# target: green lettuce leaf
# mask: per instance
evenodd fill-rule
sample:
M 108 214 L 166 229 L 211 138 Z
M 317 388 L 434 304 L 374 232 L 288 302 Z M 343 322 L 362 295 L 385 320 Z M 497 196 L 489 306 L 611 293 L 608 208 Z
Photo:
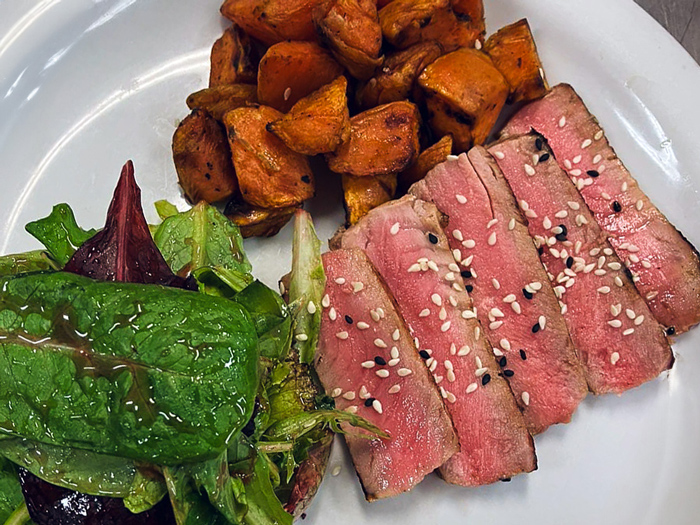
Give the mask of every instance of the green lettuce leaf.
M 176 525 L 230 525 L 229 521 L 212 506 L 207 496 L 199 492 L 194 486 L 194 482 L 187 466 L 164 467 L 163 472 L 174 513 Z
M 0 457 L 0 523 L 4 523 L 12 514 L 24 501 L 15 465 Z
M 173 288 L 125 283 L 98 282 L 69 273 L 49 273 L 0 278 L 0 354 L 5 364 L 0 370 L 0 434 L 159 464 L 171 464 L 215 457 L 228 447 L 228 440 L 250 420 L 258 384 L 257 336 L 249 314 L 235 302 Z
M 197 280 L 199 292 L 209 295 L 223 297 L 231 299 L 239 292 L 254 281 L 251 274 L 245 273 L 220 267 L 213 267 L 205 266 L 197 269 L 192 272 L 193 277 Z
M 321 303 L 325 288 L 326 278 L 320 252 L 321 244 L 316 234 L 311 217 L 307 212 L 300 210 L 295 213 L 292 268 L 289 287 L 289 302 L 296 307 L 294 328 L 295 340 L 294 345 L 298 352 L 302 363 L 312 363 L 318 343 L 322 309 Z
M 83 243 L 96 234 L 97 230 L 85 230 L 79 227 L 72 210 L 68 204 L 57 204 L 48 217 L 27 224 L 25 229 L 45 246 L 52 259 L 61 267 L 65 266 L 75 252 Z
M 251 266 L 243 250 L 243 240 L 238 227 L 215 208 L 202 202 L 188 211 L 167 217 L 155 232 L 154 239 L 161 253 L 173 271 L 184 278 L 198 268 L 213 266 L 236 271 L 242 274 L 250 274 Z M 173 211 L 165 210 L 166 215 Z
M 293 517 L 286 512 L 275 493 L 270 471 L 271 464 L 266 458 L 264 454 L 260 454 L 256 462 L 254 474 L 245 486 L 248 510 L 245 516 L 245 524 L 250 525 L 292 525 Z
M 0 275 L 14 275 L 22 273 L 26 273 L 40 271 L 50 271 L 59 269 L 56 263 L 48 256 L 47 252 L 40 250 L 23 253 L 0 256 Z
M 217 509 L 219 513 L 228 519 L 230 523 L 236 524 L 241 523 L 248 510 L 246 491 L 242 479 L 230 475 L 226 451 L 216 459 L 192 465 L 189 469 L 192 477 L 197 488 L 208 495 L 210 503 Z

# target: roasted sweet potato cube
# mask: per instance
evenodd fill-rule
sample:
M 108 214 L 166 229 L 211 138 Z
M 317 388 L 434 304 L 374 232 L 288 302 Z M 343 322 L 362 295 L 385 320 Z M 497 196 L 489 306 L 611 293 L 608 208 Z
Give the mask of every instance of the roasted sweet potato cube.
M 346 211 L 346 221 L 348 226 L 356 224 L 359 220 L 371 210 L 393 199 L 395 195 L 397 184 L 397 176 L 394 174 L 386 174 L 373 177 L 357 177 L 349 175 L 343 175 L 342 180 L 344 195 L 344 203 Z
M 174 162 L 180 184 L 184 191 L 186 197 L 191 203 L 195 204 L 202 200 L 210 203 L 229 198 L 237 189 L 237 183 L 226 133 L 220 123 L 203 110 L 195 109 L 180 124 L 174 133 L 172 147 Z
M 451 154 L 453 142 L 451 135 L 445 135 L 436 143 L 422 151 L 415 162 L 406 170 L 400 173 L 398 178 L 399 184 L 399 189 L 402 193 L 406 192 L 411 185 L 423 179 L 431 169 L 446 160 L 447 156 Z
M 254 59 L 254 52 L 249 36 L 234 24 L 227 29 L 224 33 L 213 45 L 210 57 L 210 74 L 209 87 L 239 83 L 255 83 L 257 79 L 257 63 Z
M 451 0 L 451 6 L 457 18 L 466 23 L 475 31 L 479 33 L 482 37 L 485 33 L 485 21 L 483 0 Z
M 517 22 L 502 28 L 488 39 L 485 45 L 485 51 L 491 58 L 494 64 L 507 80 L 510 86 L 510 101 L 515 102 L 529 101 L 537 99 L 545 95 L 549 88 L 537 50 L 536 44 L 527 20 L 523 19 Z
M 486 140 L 504 105 L 509 93 L 509 85 L 503 76 L 495 67 L 487 55 L 474 49 L 463 48 L 441 57 L 425 68 L 418 81 L 426 95 L 430 126 L 437 135 L 452 134 L 456 151 L 465 151 L 474 144 L 481 144 Z M 470 138 L 463 131 L 466 126 L 472 129 Z
M 380 52 L 382 44 L 382 33 L 378 18 L 375 0 L 327 0 L 314 10 L 313 17 L 315 26 L 322 42 L 330 48 L 337 61 L 346 68 L 353 77 L 364 80 L 369 78 L 381 63 Z
M 242 198 L 251 205 L 264 208 L 283 208 L 297 205 L 314 195 L 314 180 L 307 158 L 287 148 L 285 144 L 273 134 L 267 131 L 266 126 L 271 122 L 279 119 L 283 115 L 275 109 L 265 106 L 237 108 L 224 116 L 224 123 L 228 132 L 228 138 Z
M 450 0 L 394 0 L 379 11 L 380 22 L 385 39 L 393 45 L 402 49 L 422 41 L 438 41 L 446 51 L 451 51 L 460 47 L 472 47 L 483 35 L 483 28 L 476 24 L 472 25 L 471 18 L 459 16 L 453 11 Z
M 380 106 L 361 113 L 351 118 L 351 126 L 350 139 L 339 146 L 335 152 L 327 156 L 328 164 L 331 170 L 337 173 L 348 174 L 355 176 L 373 176 L 400 172 L 412 163 L 419 151 L 419 139 L 420 117 L 417 107 L 408 101 L 400 101 Z
M 392 0 L 377 0 L 376 5 L 377 5 L 377 9 L 380 9 L 384 7 L 389 4 Z
M 348 140 L 350 135 L 350 120 L 347 102 L 347 79 L 343 75 L 332 82 L 297 102 L 286 115 L 268 125 L 267 129 L 281 139 L 290 149 L 305 155 L 312 155 L 333 152 L 341 142 Z
M 408 99 L 411 95 L 416 80 L 424 68 L 440 56 L 443 51 L 441 45 L 437 42 L 422 42 L 402 51 L 387 55 L 382 67 L 378 70 L 377 74 L 358 90 L 357 97 L 358 101 L 362 107 L 367 108 L 396 101 Z
M 260 62 L 258 73 L 258 98 L 260 103 L 267 105 L 285 113 L 289 111 L 296 102 L 342 75 L 343 69 L 326 50 L 316 43 L 310 42 L 282 42 L 270 47 Z
M 252 237 L 270 237 L 276 235 L 283 226 L 287 224 L 296 211 L 301 205 L 293 206 L 282 208 L 267 209 L 252 206 L 238 199 L 234 199 L 229 202 L 225 209 L 225 215 L 238 226 L 243 237 L 247 238 Z
M 231 85 L 223 85 L 201 90 L 190 95 L 187 99 L 187 104 L 190 109 L 204 109 L 213 117 L 217 120 L 223 122 L 223 117 L 227 112 L 237 108 L 246 106 L 257 102 L 257 88 L 255 85 L 243 84 L 233 84 Z
M 312 20 L 312 10 L 324 0 L 226 0 L 221 8 L 222 15 L 231 20 L 243 29 L 248 34 L 266 44 L 270 45 L 287 40 L 311 41 L 316 40 L 316 36 Z

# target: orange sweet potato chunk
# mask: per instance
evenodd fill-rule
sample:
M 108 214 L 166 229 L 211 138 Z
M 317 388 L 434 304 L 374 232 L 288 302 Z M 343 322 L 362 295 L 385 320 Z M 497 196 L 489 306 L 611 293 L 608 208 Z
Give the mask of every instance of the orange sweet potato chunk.
M 509 93 L 509 85 L 501 73 L 497 70 L 488 56 L 474 49 L 463 48 L 441 57 L 425 68 L 418 81 L 426 96 L 430 126 L 439 137 L 449 133 L 453 136 L 454 147 L 458 152 L 467 150 L 473 145 L 482 144 L 488 137 L 505 103 Z
M 342 181 L 344 196 L 344 203 L 346 211 L 346 221 L 348 226 L 355 224 L 371 210 L 393 199 L 395 195 L 397 184 L 397 176 L 394 174 L 386 174 L 373 177 L 357 177 L 349 175 L 343 175 Z
M 348 140 L 350 133 L 350 121 L 347 97 L 347 79 L 342 75 L 332 82 L 297 102 L 292 108 L 288 114 L 268 125 L 267 129 L 281 139 L 290 149 L 305 155 L 312 155 L 334 152 L 341 142 Z
M 209 87 L 240 83 L 255 83 L 257 78 L 257 65 L 253 58 L 254 54 L 250 39 L 241 29 L 234 25 L 227 29 L 221 37 L 213 45 L 210 57 L 210 70 Z
M 201 90 L 190 95 L 187 99 L 186 103 L 190 109 L 204 109 L 217 120 L 223 122 L 223 116 L 229 111 L 252 104 L 257 103 L 257 88 L 255 85 L 243 84 L 233 84 L 231 85 L 222 85 Z
M 226 134 L 220 123 L 203 110 L 196 109 L 183 120 L 174 133 L 172 147 L 174 162 L 180 184 L 188 200 L 194 204 L 202 200 L 210 203 L 229 198 L 237 189 L 237 183 Z
M 516 102 L 530 101 L 540 98 L 545 95 L 549 88 L 537 50 L 536 44 L 527 19 L 522 19 L 501 29 L 487 40 L 484 49 L 491 58 L 496 66 L 509 83 L 511 91 L 509 101 Z
M 325 49 L 313 42 L 281 42 L 270 47 L 261 60 L 258 72 L 258 98 L 260 103 L 275 108 L 284 113 L 288 112 L 296 102 L 342 75 L 343 69 Z
M 358 101 L 363 108 L 368 108 L 387 103 L 407 99 L 411 96 L 416 80 L 425 67 L 439 57 L 443 52 L 442 46 L 436 41 L 418 43 L 405 50 L 396 52 L 387 56 L 382 67 L 378 70 L 377 74 L 358 90 L 357 97 Z
M 476 41 L 483 37 L 483 28 L 478 24 L 473 24 L 470 17 L 460 16 L 453 10 L 450 0 L 394 0 L 379 11 L 380 22 L 384 38 L 394 46 L 403 49 L 422 41 L 437 40 L 447 52 L 462 47 L 473 47 Z
M 224 123 L 228 132 L 228 138 L 242 198 L 251 205 L 263 208 L 283 208 L 297 205 L 314 195 L 314 180 L 307 158 L 287 148 L 284 143 L 265 128 L 269 123 L 278 119 L 283 115 L 274 109 L 266 106 L 237 108 L 224 116 Z
M 226 0 L 221 8 L 222 15 L 231 20 L 248 34 L 266 44 L 270 45 L 287 40 L 314 41 L 316 36 L 312 20 L 312 10 L 324 0 Z
M 382 44 L 382 32 L 380 27 L 375 0 L 327 0 L 315 9 L 313 14 L 315 27 L 323 43 L 329 47 L 338 62 L 345 67 L 353 77 L 364 80 L 370 77 L 381 63 L 380 52 Z
M 334 153 L 327 155 L 328 164 L 331 170 L 337 173 L 347 174 L 359 177 L 386 174 L 395 174 L 403 170 L 412 163 L 419 153 L 419 139 L 420 117 L 418 109 L 412 102 L 400 101 L 380 106 L 361 113 L 351 118 L 351 130 L 349 140 L 343 143 Z
M 238 226 L 244 238 L 255 237 L 270 237 L 276 235 L 284 225 L 286 225 L 294 214 L 296 210 L 300 209 L 301 205 L 284 208 L 267 209 L 252 206 L 244 202 L 241 202 L 236 199 L 231 201 L 226 207 L 225 214 L 228 218 Z
M 406 192 L 411 185 L 423 179 L 429 171 L 439 164 L 445 161 L 447 157 L 452 151 L 453 141 L 451 135 L 445 135 L 436 143 L 422 151 L 415 162 L 406 170 L 399 174 L 399 187 L 402 192 Z

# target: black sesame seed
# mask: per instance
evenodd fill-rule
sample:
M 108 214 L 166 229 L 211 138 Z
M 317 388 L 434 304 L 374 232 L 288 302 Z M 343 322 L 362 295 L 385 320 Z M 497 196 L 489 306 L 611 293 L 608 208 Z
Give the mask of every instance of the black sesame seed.
M 511 478 L 504 478 L 499 481 L 503 482 L 511 482 Z
M 533 298 L 533 294 L 526 289 L 524 287 L 522 290 L 523 294 L 526 299 L 530 300 Z
M 544 247 L 542 246 L 541 245 L 538 249 L 538 254 L 541 255 L 544 253 Z
M 472 278 L 472 274 L 469 270 L 465 270 L 461 272 L 461 276 L 466 279 Z
M 557 225 L 562 229 L 562 233 L 565 235 L 569 234 L 568 233 L 568 230 L 566 226 L 563 224 L 562 224 Z
M 430 358 L 430 354 L 425 350 L 421 350 L 419 353 L 420 357 L 426 360 Z
M 433 244 L 437 244 L 438 243 L 438 239 L 437 236 L 432 233 L 428 233 L 428 237 L 429 241 Z
M 386 360 L 384 358 L 380 356 L 376 356 L 374 359 L 374 361 L 377 365 L 384 366 L 387 364 Z
M 512 377 L 514 376 L 514 372 L 511 370 L 505 370 L 504 373 L 505 376 L 508 377 Z
M 666 329 L 666 334 L 670 336 L 675 334 L 676 332 L 676 331 L 675 327 L 671 326 Z
M 521 348 L 519 352 L 522 360 L 526 360 L 527 358 L 526 352 L 522 349 Z
M 465 287 L 467 292 L 469 293 L 473 292 L 473 286 L 471 285 L 466 285 L 466 287 Z
M 620 212 L 622 209 L 621 205 L 618 201 L 614 201 L 612 204 L 612 207 L 615 212 Z
M 305 175 L 301 177 L 302 182 L 307 183 L 307 184 L 311 182 L 310 177 L 307 175 Z
M 347 315 L 344 316 L 346 322 L 349 324 L 353 324 L 353 320 L 351 316 Z
M 594 178 L 599 176 L 600 175 L 598 171 L 594 170 L 588 170 L 587 173 L 589 176 Z
M 570 269 L 573 266 L 574 260 L 572 256 L 569 256 L 566 260 L 566 267 Z
M 490 374 L 487 373 L 482 376 L 482 386 L 485 386 L 490 382 L 491 378 Z
M 364 405 L 367 407 L 371 407 L 372 406 L 374 401 L 375 401 L 375 398 L 370 397 L 364 401 Z
M 540 163 L 545 162 L 548 160 L 549 160 L 550 156 L 549 153 L 544 153 L 539 159 L 539 161 Z
M 505 356 L 504 356 L 499 359 L 499 364 L 501 367 L 505 367 L 507 364 L 507 360 Z
M 541 138 L 537 138 L 535 142 L 535 146 L 538 151 L 541 151 L 543 148 L 543 142 Z
M 539 322 L 534 325 L 533 325 L 532 329 L 532 333 L 538 333 L 541 328 Z
M 561 242 L 566 242 L 567 238 L 568 231 L 565 225 L 561 224 L 558 227 L 562 229 L 561 233 L 555 235 L 556 239 Z

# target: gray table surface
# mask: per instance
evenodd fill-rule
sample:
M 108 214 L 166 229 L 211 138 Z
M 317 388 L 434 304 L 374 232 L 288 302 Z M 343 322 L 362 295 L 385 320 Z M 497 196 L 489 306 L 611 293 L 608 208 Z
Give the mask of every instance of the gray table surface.
M 700 0 L 634 0 L 640 5 L 669 31 L 700 64 Z

